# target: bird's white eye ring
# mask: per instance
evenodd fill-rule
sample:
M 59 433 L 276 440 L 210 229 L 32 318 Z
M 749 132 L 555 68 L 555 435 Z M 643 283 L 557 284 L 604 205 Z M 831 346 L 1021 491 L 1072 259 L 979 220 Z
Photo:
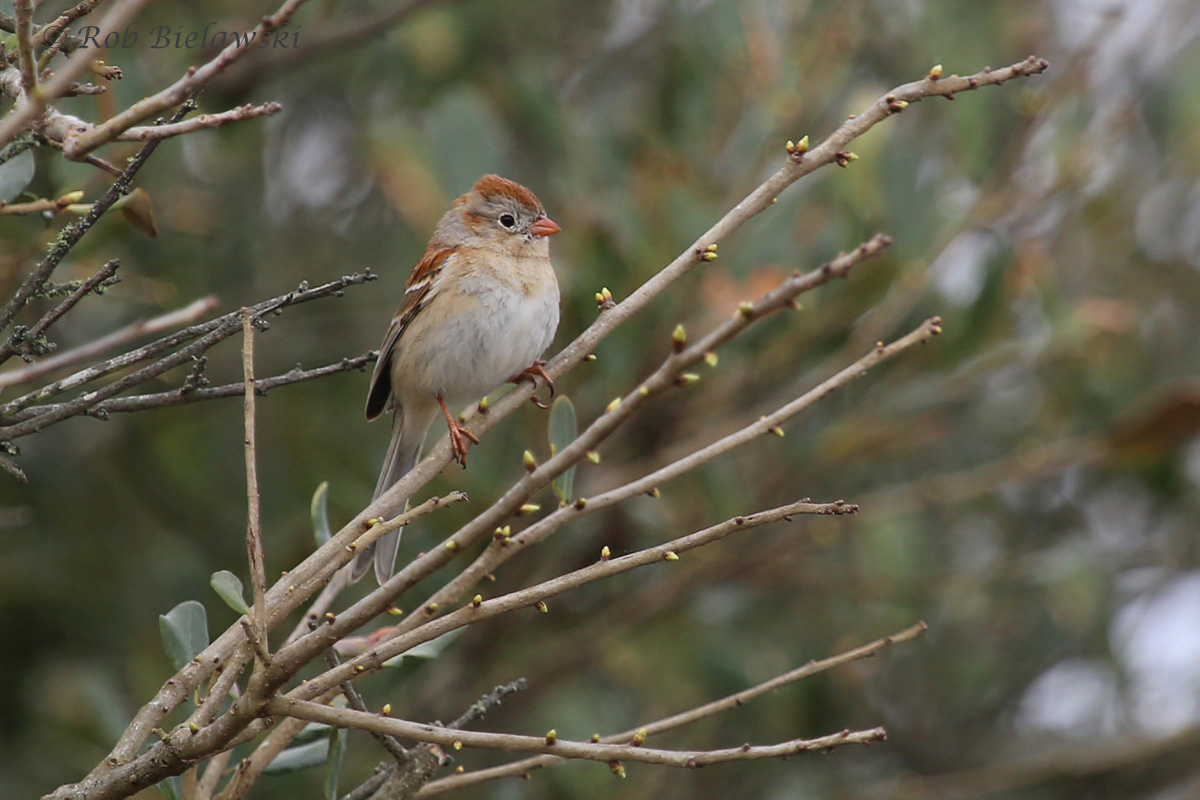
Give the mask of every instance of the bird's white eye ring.
M 505 213 L 499 217 L 499 222 L 506 228 L 512 228 L 516 222 L 515 217 L 511 214 Z

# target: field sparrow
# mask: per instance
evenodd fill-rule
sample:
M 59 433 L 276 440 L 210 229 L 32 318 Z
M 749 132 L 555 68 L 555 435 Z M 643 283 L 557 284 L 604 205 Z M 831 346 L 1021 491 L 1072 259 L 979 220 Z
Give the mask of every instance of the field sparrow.
M 373 373 L 365 411 L 369 421 L 392 409 L 392 436 L 373 497 L 377 498 L 417 463 L 425 434 L 440 409 L 447 423 L 454 456 L 465 468 L 467 440 L 478 443 L 476 436 L 458 424 L 451 410 L 484 396 L 501 384 L 541 376 L 550 383 L 539 358 L 553 339 L 559 319 L 559 290 L 549 255 L 548 237 L 560 231 L 531 190 L 497 175 L 484 175 L 441 219 L 423 255 L 409 277 L 403 298 L 384 339 Z M 380 585 L 392 575 L 400 530 L 385 535 L 357 555 L 351 566 L 351 580 L 359 580 L 372 562 Z

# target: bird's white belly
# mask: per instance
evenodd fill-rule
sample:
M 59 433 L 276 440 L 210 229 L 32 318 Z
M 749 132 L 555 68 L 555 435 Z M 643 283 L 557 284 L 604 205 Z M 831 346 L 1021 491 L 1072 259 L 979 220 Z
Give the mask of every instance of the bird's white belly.
M 452 406 L 462 405 L 482 397 L 532 364 L 550 344 L 558 323 L 559 301 L 557 286 L 552 283 L 543 292 L 530 296 L 490 280 L 467 280 L 462 281 L 462 296 L 452 305 L 456 310 L 444 318 L 434 337 L 431 330 L 411 330 L 407 332 L 393 374 L 404 378 L 392 384 L 402 398 L 415 392 L 423 395 L 440 394 Z

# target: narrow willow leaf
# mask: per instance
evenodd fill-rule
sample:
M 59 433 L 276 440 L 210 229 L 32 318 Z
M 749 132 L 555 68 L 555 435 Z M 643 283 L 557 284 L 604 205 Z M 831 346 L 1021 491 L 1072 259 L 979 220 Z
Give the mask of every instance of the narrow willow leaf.
M 211 576 L 210 585 L 227 605 L 236 612 L 243 614 L 250 614 L 250 609 L 244 597 L 243 585 L 239 578 L 231 572 L 226 570 L 221 570 Z
M 264 773 L 275 775 L 285 774 L 318 766 L 326 762 L 329 753 L 330 743 L 328 738 L 323 738 L 306 744 L 285 749 L 265 768 Z
M 567 395 L 559 395 L 552 404 L 549 415 L 548 432 L 551 454 L 556 454 L 567 447 L 577 437 L 577 416 L 572 402 Z M 572 466 L 552 481 L 552 491 L 561 504 L 571 503 L 576 466 Z
M 339 729 L 333 734 L 331 750 L 328 760 L 328 770 L 325 783 L 325 794 L 326 800 L 338 800 L 338 783 L 345 750 L 345 742 L 348 731 L 344 729 Z
M 316 544 L 318 548 L 325 544 L 331 537 L 331 533 L 328 518 L 328 481 L 323 481 L 317 488 L 312 498 L 310 509 Z
M 165 615 L 160 615 L 160 631 L 165 649 L 176 669 L 180 669 L 205 648 L 209 642 L 205 607 L 197 600 L 188 600 L 179 604 Z

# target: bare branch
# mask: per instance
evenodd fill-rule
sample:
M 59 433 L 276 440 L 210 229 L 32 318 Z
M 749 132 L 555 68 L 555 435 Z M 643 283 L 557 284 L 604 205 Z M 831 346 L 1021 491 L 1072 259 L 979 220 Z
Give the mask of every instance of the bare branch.
M 72 416 L 92 410 L 103 401 L 189 361 L 217 343 L 241 330 L 240 310 L 182 330 L 137 349 L 88 368 L 14 399 L 0 407 L 0 417 L 15 421 L 0 430 L 0 438 L 15 438 L 33 433 Z M 329 296 L 341 296 L 345 287 L 376 279 L 370 272 L 352 274 L 313 288 L 304 283 L 296 290 L 250 307 L 258 319 L 297 304 Z M 35 413 L 16 416 L 17 412 L 35 403 L 127 367 L 192 339 L 198 339 L 195 343 L 98 390 L 81 395 L 70 402 L 31 409 Z
M 142 99 L 110 119 L 64 141 L 64 155 L 74 160 L 117 138 L 123 133 L 139 123 L 175 106 L 202 88 L 214 77 L 222 72 L 251 49 L 249 45 L 241 46 L 236 42 L 232 42 L 213 58 L 199 67 L 190 67 L 186 74 L 158 93 Z M 274 13 L 263 17 L 253 31 L 253 41 L 259 41 L 275 32 L 289 21 L 304 0 L 286 0 Z
M 255 407 L 256 387 L 254 373 L 254 333 L 255 320 L 250 308 L 241 308 L 243 341 L 242 360 L 244 383 L 244 403 L 245 467 L 247 483 L 248 521 L 246 540 L 253 590 L 253 612 L 251 616 L 260 657 L 264 667 L 268 661 L 269 647 L 267 636 L 265 593 L 266 588 L 263 539 L 257 473 Z
M 574 588 L 643 566 L 678 560 L 679 554 L 720 540 L 733 533 L 788 519 L 795 514 L 836 515 L 857 513 L 858 507 L 841 502 L 818 504 L 803 501 L 734 518 L 662 544 L 612 559 L 599 555 L 596 563 L 518 591 L 485 601 L 478 596 L 464 607 L 434 620 L 429 619 L 438 612 L 437 602 L 426 603 L 422 611 L 409 617 L 416 624 L 396 627 L 396 634 L 379 642 L 377 633 L 361 639 L 371 648 L 362 653 L 359 640 L 342 638 L 337 634 L 352 625 L 355 617 L 353 608 L 344 613 L 325 630 L 320 632 L 320 638 L 340 639 L 336 648 L 339 652 L 357 655 L 353 659 L 308 681 L 288 695 L 301 699 L 310 699 L 343 680 L 349 680 L 379 669 L 390 659 L 452 630 L 519 609 L 533 607 Z M 318 644 L 303 639 L 279 651 L 279 669 L 287 669 L 289 658 L 304 661 L 305 650 Z M 508 540 L 497 539 L 492 549 L 503 550 L 520 541 L 523 533 Z
M 260 716 L 278 710 L 268 704 L 290 702 L 270 695 L 279 688 L 279 675 L 264 678 L 265 669 L 253 677 L 235 706 L 198 733 L 180 726 L 141 753 L 149 725 L 167 717 L 191 691 L 245 642 L 245 634 L 234 626 L 221 635 L 192 662 L 179 671 L 140 712 L 109 758 L 78 785 L 60 787 L 52 796 L 60 799 L 83 792 L 97 800 L 140 788 L 169 775 L 181 773 L 191 762 L 262 731 L 272 723 Z M 711 248 L 765 208 L 790 184 L 826 163 L 848 164 L 851 159 L 844 145 L 886 117 L 921 97 L 944 96 L 1045 70 L 1045 62 L 1033 59 L 998 70 L 989 70 L 969 78 L 926 79 L 900 87 L 839 127 L 824 143 L 805 154 L 791 147 L 783 166 L 667 266 L 620 303 L 605 306 L 598 320 L 547 365 L 547 372 L 554 379 L 584 360 L 599 342 L 693 268 L 710 260 Z M 373 533 L 371 520 L 402 506 L 401 497 L 410 497 L 449 461 L 449 446 L 443 441 L 409 474 L 267 591 L 268 624 L 275 624 L 296 609 L 331 576 L 331 565 L 348 560 L 355 541 Z M 488 415 L 467 414 L 472 430 L 481 434 L 524 403 L 533 394 L 532 386 L 520 386 L 493 405 Z M 420 562 L 422 569 L 439 566 L 445 562 L 443 553 L 432 554 Z M 409 584 L 389 582 L 390 592 L 400 592 Z M 419 570 L 406 573 L 407 581 L 420 580 Z M 764 420 L 763 433 L 775 424 Z
M 60 303 L 48 312 L 35 324 L 26 330 L 22 330 L 19 326 L 0 349 L 0 361 L 7 359 L 12 351 L 24 356 L 37 355 L 52 345 L 40 343 L 39 340 L 51 326 L 86 296 L 100 287 L 108 284 L 120 266 L 119 260 L 113 259 L 108 262 L 95 274 L 82 282 Z
M 853 732 L 848 730 L 814 739 L 796 739 L 772 745 L 758 746 L 745 745 L 721 750 L 699 751 L 663 750 L 634 745 L 580 742 L 554 738 L 457 730 L 387 717 L 346 708 L 337 708 L 287 697 L 276 697 L 266 702 L 265 711 L 270 714 L 289 716 L 339 727 L 371 731 L 449 746 L 458 743 L 465 746 L 508 751 L 553 754 L 562 757 L 606 762 L 627 761 L 678 767 L 694 768 L 712 764 L 786 757 L 805 752 L 824 750 L 847 744 L 869 744 L 886 738 L 885 729 L 879 728 Z
M 148 334 L 154 334 L 196 321 L 212 311 L 218 304 L 215 294 L 195 301 L 187 306 L 147 320 L 139 320 L 112 333 L 70 350 L 62 352 L 26 366 L 0 373 L 0 389 L 34 381 L 53 371 L 87 360 L 118 345 L 127 343 Z
M 25 96 L 35 95 L 38 83 L 37 78 L 36 62 L 33 51 L 31 22 L 33 10 L 32 0 L 14 0 L 15 28 L 19 68 L 21 76 L 22 91 Z
M 789 152 L 782 167 L 746 197 L 668 265 L 634 291 L 628 298 L 603 311 L 598 319 L 547 364 L 544 368 L 553 380 L 583 361 L 604 338 L 666 290 L 669 286 L 696 266 L 707 262 L 705 255 L 710 245 L 719 243 L 756 215 L 771 207 L 773 201 L 794 182 L 823 166 L 836 163 L 848 144 L 886 118 L 901 111 L 898 101 L 909 104 L 928 97 L 946 96 L 1039 73 L 1048 68 L 1048 61 L 1032 57 L 1013 65 L 995 70 L 987 69 L 968 77 L 951 76 L 934 80 L 929 77 L 900 86 L 880 98 L 864 111 L 847 120 L 819 145 L 805 153 Z M 394 510 L 449 463 L 452 449 L 444 438 L 418 465 L 364 510 L 351 524 Z M 469 428 L 478 436 L 526 402 L 534 392 L 532 385 L 522 384 L 492 405 L 486 415 L 468 412 Z
M 523 691 L 527 688 L 527 682 L 523 677 L 509 683 L 495 687 L 492 691 L 486 694 L 473 704 L 458 718 L 444 727 L 451 729 L 462 729 L 483 718 L 492 710 L 500 705 L 504 697 L 511 694 Z
M 431 596 L 428 602 L 436 609 L 447 607 L 502 563 L 520 551 L 543 540 L 571 519 L 646 492 L 705 463 L 730 450 L 764 435 L 794 416 L 865 373 L 868 369 L 928 340 L 940 332 L 940 320 L 933 318 L 912 332 L 887 346 L 880 345 L 853 364 L 798 398 L 751 424 L 641 478 L 593 497 L 562 507 L 510 539 L 507 547 L 489 547 L 469 566 Z M 402 569 L 383 587 L 357 603 L 341 615 L 341 619 L 348 627 L 353 622 L 362 623 L 379 612 L 378 605 L 386 599 L 390 603 L 399 588 L 412 584 L 410 572 L 419 574 L 429 568 L 428 562 L 448 551 L 444 547 L 435 549 Z M 412 631 L 424 621 L 415 615 L 397 624 L 392 637 L 399 637 Z M 465 546 L 464 531 L 475 524 L 474 520 L 450 538 L 461 548 Z M 573 445 L 561 452 L 567 453 Z
M 173 137 L 202 130 L 218 128 L 230 122 L 248 120 L 273 115 L 282 110 L 282 105 L 275 101 L 259 105 L 246 104 L 223 112 L 199 115 L 177 123 L 154 126 L 140 126 L 129 128 L 116 137 L 119 141 L 145 141 Z
M 744 690 L 678 714 L 651 722 L 602 738 L 603 743 L 627 742 L 643 730 L 648 737 L 739 706 L 784 686 L 846 663 L 874 656 L 887 647 L 910 640 L 922 634 L 928 627 L 922 622 L 904 630 L 837 655 L 809 663 Z M 451 776 L 430 782 L 417 797 L 426 797 L 492 780 L 507 777 L 522 777 L 532 771 L 561 761 L 560 757 L 544 755 L 474 772 Z
M 91 207 L 83 218 L 68 226 L 56 238 L 48 253 L 21 285 L 0 312 L 0 330 L 6 328 L 34 295 L 46 282 L 62 260 L 82 237 L 116 201 L 126 194 L 135 176 L 159 144 L 155 139 L 144 144 L 130 160 L 128 165 L 121 175 Z M 19 108 L 0 121 L 0 130 L 19 112 Z M 178 121 L 190 109 L 186 104 L 176 114 L 172 121 Z M 0 359 L 0 363 L 12 357 L 12 353 L 8 352 Z M 0 133 L 0 144 L 7 140 Z
M 22 203 L 10 203 L 6 201 L 0 201 L 0 214 L 8 215 L 40 214 L 45 212 L 60 213 L 79 201 L 70 193 L 56 199 L 44 198 Z
M 59 67 L 52 78 L 40 86 L 40 91 L 24 94 L 12 111 L 0 120 L 0 146 L 10 142 L 43 114 L 52 102 L 62 96 L 90 70 L 94 57 L 89 49 L 77 49 L 65 64 Z M 118 0 L 110 11 L 98 24 L 99 29 L 107 31 L 121 29 L 139 13 L 149 0 Z M 0 316 L 0 328 L 7 324 L 7 320 Z M 161 111 L 176 105 L 185 98 L 165 107 Z

